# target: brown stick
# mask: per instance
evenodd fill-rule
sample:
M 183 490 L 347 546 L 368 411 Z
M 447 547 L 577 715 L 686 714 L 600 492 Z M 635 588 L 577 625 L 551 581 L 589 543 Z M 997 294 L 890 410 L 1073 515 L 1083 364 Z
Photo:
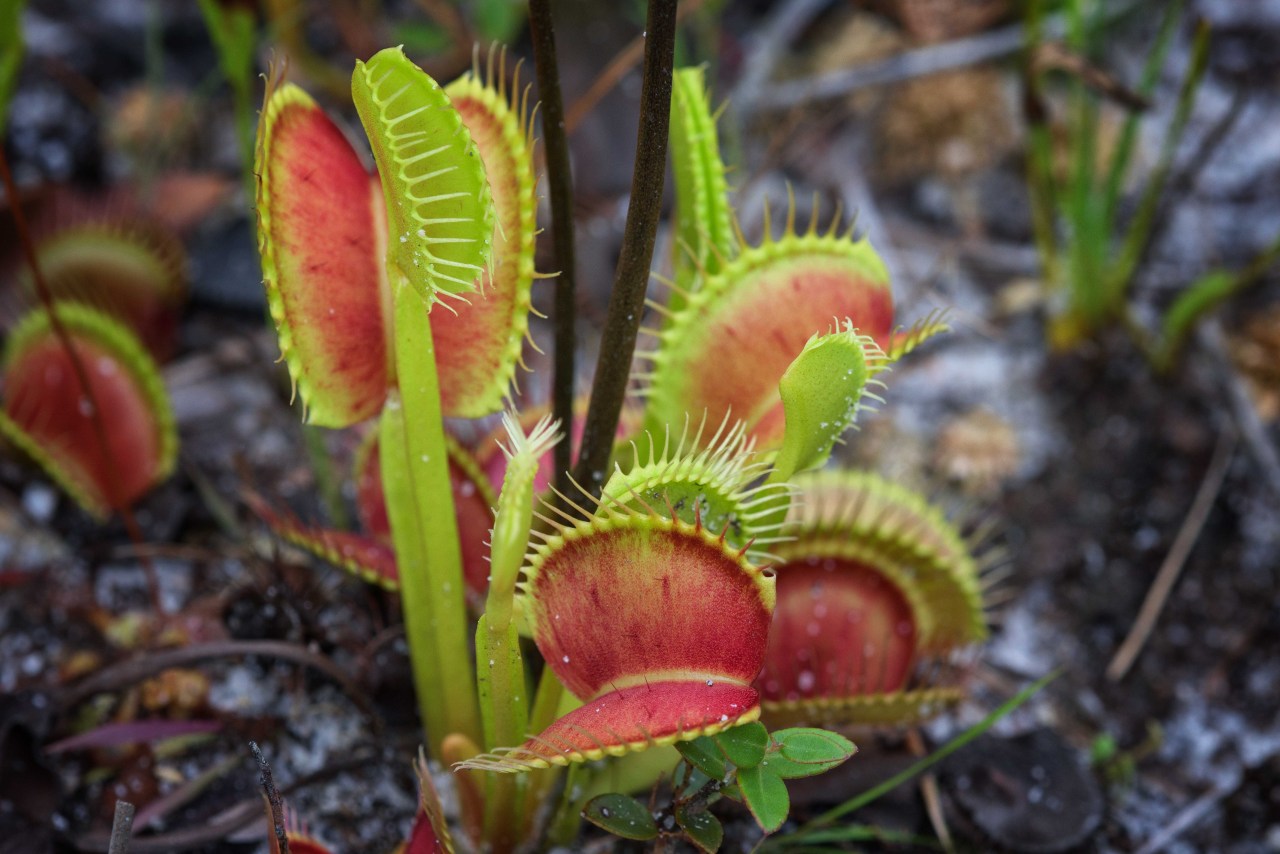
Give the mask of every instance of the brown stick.
M 122 800 L 116 800 L 115 810 L 108 850 L 108 854 L 128 854 L 132 832 L 133 821 L 135 809 L 133 804 Z
M 921 775 L 920 784 L 920 791 L 926 807 L 926 813 L 944 851 L 950 853 L 955 851 L 955 846 L 946 821 L 936 774 L 930 770 Z M 929 754 L 919 728 L 911 728 L 906 734 L 906 741 L 912 755 L 918 758 L 923 758 Z
M 131 849 L 136 854 L 167 854 L 195 847 L 207 846 L 262 817 L 262 797 L 253 797 L 241 801 L 227 809 L 221 809 L 216 816 L 195 826 L 149 836 L 145 835 L 133 838 Z M 282 797 L 331 779 L 340 774 L 348 772 L 358 772 L 375 762 L 389 763 L 410 746 L 394 742 L 381 751 L 358 748 L 347 757 L 279 788 Z M 105 832 L 97 831 L 80 836 L 73 842 L 78 850 L 88 852 L 104 852 L 109 839 Z
M 256 743 L 251 740 L 250 748 L 259 766 L 259 778 L 269 809 L 275 840 L 274 854 L 289 854 L 290 849 L 283 803 L 279 790 L 275 784 L 270 766 Z
M 1168 554 L 1163 562 L 1128 635 L 1107 667 L 1106 674 L 1110 681 L 1117 682 L 1127 674 L 1148 639 L 1198 537 L 1221 488 L 1236 445 L 1235 431 L 1227 430 L 1220 436 L 1214 454 L 1195 498 Z
M 565 115 L 565 132 L 571 136 L 586 117 L 597 107 L 599 103 L 642 58 L 646 38 L 641 36 L 635 38 L 620 52 L 610 62 L 591 85 L 588 90 L 571 105 Z M 705 4 L 706 0 L 689 0 L 677 12 L 677 24 L 681 23 Z
M 644 67 L 636 158 L 623 242 L 610 301 L 577 465 L 574 471 L 576 480 L 594 496 L 601 493 L 628 381 L 644 304 L 664 188 L 669 128 L 677 0 L 651 0 L 648 7 Z
M 349 676 L 328 658 L 297 644 L 264 640 L 260 641 L 223 641 L 145 654 L 121 662 L 98 672 L 66 688 L 59 700 L 61 709 L 66 711 L 95 694 L 119 689 L 171 667 L 185 666 L 207 659 L 249 655 L 257 655 L 285 659 L 319 670 L 339 684 L 353 701 L 370 719 L 376 728 L 381 724 L 369 700 Z
M 542 117 L 542 124 L 552 218 L 551 228 L 556 268 L 559 272 L 556 284 L 554 307 L 553 414 L 566 435 L 571 433 L 575 392 L 576 316 L 576 263 L 574 238 L 573 187 L 562 95 L 560 87 L 554 32 L 549 0 L 529 0 L 529 20 Z M 567 440 L 556 443 L 554 450 L 555 483 L 561 493 L 568 494 L 568 473 L 573 466 L 571 442 Z

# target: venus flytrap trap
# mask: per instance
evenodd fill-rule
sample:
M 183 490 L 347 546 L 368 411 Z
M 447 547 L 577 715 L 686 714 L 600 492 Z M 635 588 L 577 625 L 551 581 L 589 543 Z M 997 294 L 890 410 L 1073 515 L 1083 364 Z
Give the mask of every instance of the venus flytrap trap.
M 615 463 L 615 472 L 606 483 L 602 494 L 636 509 L 643 509 L 692 524 L 697 523 L 712 531 L 721 531 L 729 544 L 747 549 L 748 558 L 760 563 L 768 555 L 762 549 L 777 541 L 777 524 L 770 521 L 771 509 L 787 499 L 789 487 L 781 483 L 759 483 L 768 466 L 754 454 L 754 442 L 746 436 L 745 426 L 739 421 L 730 426 L 727 417 L 709 440 L 704 439 L 706 420 L 691 435 L 687 423 L 674 443 L 668 426 L 659 454 L 652 437 L 647 437 L 648 457 L 644 462 L 634 441 L 631 446 L 635 462 L 628 471 Z
M 870 473 L 830 471 L 801 476 L 794 480 L 800 496 L 783 531 L 789 538 L 776 547 L 779 598 L 764 667 L 758 679 L 767 718 L 772 722 L 850 725 L 900 724 L 930 716 L 963 696 L 952 661 L 956 652 L 984 640 L 986 633 L 979 564 L 971 555 L 975 548 L 922 496 Z
M 825 335 L 814 334 L 779 379 L 778 389 L 785 428 L 782 441 L 769 476 L 773 482 L 788 482 L 796 473 L 821 467 L 829 458 L 836 442 L 855 422 L 865 396 L 883 403 L 876 394 L 867 390 L 867 385 L 885 386 L 873 376 L 884 369 L 887 359 L 875 341 L 855 330 L 852 320 L 846 319 L 838 329 Z
M 37 240 L 36 250 L 43 277 L 54 301 L 85 304 L 113 316 L 138 336 L 155 359 L 161 361 L 171 357 L 176 345 L 178 318 L 187 295 L 183 248 L 176 237 L 153 222 L 114 217 L 91 217 L 64 224 Z M 30 270 L 23 270 L 21 285 L 29 298 L 36 299 L 34 277 Z
M 540 653 L 567 689 L 584 703 L 523 743 L 465 763 L 461 766 L 511 773 L 603 758 L 723 730 L 759 716 L 758 694 L 749 684 L 759 669 L 773 604 L 773 574 L 748 563 L 743 552 L 702 527 L 605 500 L 585 519 L 565 515 L 549 534 L 538 536 L 525 570 L 526 609 Z
M 673 77 L 671 120 L 671 151 L 676 190 L 675 236 L 672 257 L 674 289 L 667 307 L 675 313 L 683 307 L 686 293 L 696 290 L 704 277 L 715 274 L 735 253 L 738 245 L 733 227 L 733 213 L 728 201 L 728 189 L 725 172 L 720 160 L 716 122 L 710 107 L 710 97 L 705 82 L 705 68 L 678 68 Z
M 43 309 L 31 312 L 10 332 L 2 360 L 4 398 L 0 419 L 0 437 L 37 463 L 52 479 L 91 515 L 102 521 L 113 511 L 123 510 L 172 472 L 178 451 L 174 419 L 157 368 L 139 340 L 127 328 L 100 311 L 73 303 L 62 303 L 54 308 L 89 382 L 87 393 L 63 343 L 57 338 L 50 317 Z M 93 422 L 93 400 L 97 405 L 107 449 L 105 453 Z
M 79 215 L 48 229 L 31 243 L 43 287 L 77 358 L 74 364 L 45 307 L 31 310 L 10 332 L 2 364 L 4 400 L 0 416 L 0 436 L 35 463 L 92 516 L 102 522 L 111 512 L 124 510 L 172 473 L 177 454 L 176 428 L 156 361 L 171 354 L 176 344 L 177 319 L 186 295 L 182 249 L 175 237 L 150 222 L 115 217 Z M 18 276 L 26 299 L 43 302 L 34 269 L 27 267 Z M 84 390 L 79 371 L 83 369 L 89 388 Z M 103 435 L 98 435 L 93 402 Z M 104 456 L 100 439 L 105 439 L 109 451 Z

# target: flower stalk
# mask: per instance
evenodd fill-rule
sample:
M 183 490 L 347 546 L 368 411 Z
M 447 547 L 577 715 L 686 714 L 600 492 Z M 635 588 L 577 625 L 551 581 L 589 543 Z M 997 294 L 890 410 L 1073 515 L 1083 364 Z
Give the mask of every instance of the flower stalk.
M 630 373 L 642 314 L 664 191 L 670 118 L 677 0 L 651 0 L 648 7 L 637 151 L 623 242 L 610 300 L 577 464 L 574 470 L 575 479 L 594 496 L 601 494 Z
M 562 425 L 572 424 L 575 380 L 576 322 L 576 267 L 573 212 L 573 185 L 559 77 L 554 30 L 549 0 L 529 0 L 529 20 L 538 90 L 543 117 L 542 124 L 552 222 L 550 228 L 554 247 L 555 268 L 558 272 L 554 305 L 554 348 L 552 408 L 554 418 Z M 571 446 L 568 442 L 557 444 L 554 453 L 556 487 L 564 494 L 569 490 L 568 474 L 573 464 Z

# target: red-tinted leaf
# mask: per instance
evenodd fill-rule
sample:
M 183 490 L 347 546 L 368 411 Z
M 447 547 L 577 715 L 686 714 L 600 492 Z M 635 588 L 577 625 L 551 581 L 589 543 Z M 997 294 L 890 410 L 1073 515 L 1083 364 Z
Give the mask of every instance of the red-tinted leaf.
M 176 454 L 176 436 L 171 410 L 154 364 L 134 336 L 112 319 L 82 305 L 62 305 L 57 311 L 87 377 L 106 437 L 108 453 L 105 457 L 88 398 L 84 393 L 72 360 L 43 311 L 28 316 L 11 335 L 4 359 L 4 417 L 0 419 L 0 433 L 37 461 L 89 511 L 100 516 L 131 503 L 170 473 Z
M 263 498 L 249 492 L 245 497 L 252 510 L 281 538 L 367 581 L 389 589 L 398 589 L 398 576 L 391 545 L 369 536 L 308 525 L 292 515 L 275 511 Z
M 594 697 L 606 688 L 628 687 L 679 678 L 749 683 L 759 670 L 773 604 L 772 582 L 709 534 L 680 523 L 638 515 L 618 517 L 569 529 L 543 547 L 528 571 L 536 643 L 546 660 L 570 691 L 580 698 Z
M 181 243 L 156 224 L 139 220 L 101 220 L 67 226 L 41 239 L 37 249 L 43 277 L 55 299 L 82 303 L 106 311 L 136 333 L 154 357 L 163 361 L 172 354 L 176 338 L 178 314 L 186 294 Z
M 467 302 L 453 302 L 431 313 L 431 325 L 436 348 L 443 411 L 448 416 L 479 417 L 500 411 L 514 376 L 528 324 L 534 268 L 533 264 L 536 202 L 532 156 L 527 129 L 527 111 L 507 99 L 505 75 L 499 73 L 502 91 L 470 75 L 455 81 L 446 88 L 484 163 L 496 213 L 490 270 L 482 275 L 478 291 L 467 296 Z M 512 83 L 518 97 L 518 79 Z
M 389 380 L 384 291 L 385 215 L 379 180 L 370 175 L 338 128 L 303 90 L 286 84 L 268 93 L 259 127 L 257 156 L 259 239 L 270 308 L 278 330 L 281 349 L 312 422 L 327 426 L 347 426 L 375 415 L 382 404 Z
M 647 425 L 653 431 L 681 423 L 687 414 L 698 419 L 705 410 L 708 423 L 718 423 L 727 415 L 744 420 L 761 450 L 778 446 L 784 426 L 777 383 L 813 334 L 825 332 L 844 319 L 883 346 L 888 344 L 894 310 L 887 274 L 880 260 L 865 242 L 856 243 L 834 236 L 808 234 L 788 237 L 746 250 L 706 282 L 662 332 L 659 350 L 650 356 L 654 362 Z
M 915 657 L 916 630 L 912 610 L 904 594 L 877 571 L 852 561 L 830 558 L 781 565 L 777 571 L 777 604 L 764 669 L 757 683 L 765 700 L 777 701 L 892 693 L 903 687 Z
M 416 767 L 419 780 L 421 809 L 416 817 L 410 838 L 406 843 L 401 854 L 453 854 L 454 847 L 442 806 L 428 767 L 424 755 L 420 752 Z

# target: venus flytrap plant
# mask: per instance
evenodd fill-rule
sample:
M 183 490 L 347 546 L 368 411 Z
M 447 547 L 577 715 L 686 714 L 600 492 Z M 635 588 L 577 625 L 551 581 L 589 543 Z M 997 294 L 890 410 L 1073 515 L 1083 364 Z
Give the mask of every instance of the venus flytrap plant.
M 55 333 L 49 313 L 39 309 L 29 314 L 10 332 L 2 362 L 4 400 L 0 418 L 0 438 L 16 447 L 36 463 L 91 515 L 102 521 L 113 511 L 123 510 L 171 473 L 176 460 L 177 438 L 173 415 L 157 368 L 139 340 L 126 327 L 101 312 L 75 303 L 62 303 L 54 309 L 88 380 L 89 390 L 84 389 L 65 346 Z M 93 421 L 95 402 L 106 445 L 105 454 Z
M 901 724 L 934 712 L 961 694 L 954 682 L 938 686 L 956 651 L 985 637 L 978 569 L 967 544 L 926 500 L 880 478 L 849 473 L 799 474 L 825 464 L 836 441 L 853 423 L 881 372 L 945 326 L 933 315 L 903 333 L 892 330 L 893 305 L 887 275 L 871 247 L 835 230 L 796 232 L 792 213 L 780 239 L 767 233 L 761 245 L 749 247 L 739 234 L 730 249 L 710 245 L 716 223 L 696 220 L 722 208 L 707 201 L 708 175 L 722 174 L 717 152 L 687 128 L 715 126 L 708 115 L 676 119 L 673 128 L 692 137 L 674 146 L 677 175 L 698 176 L 677 189 L 694 197 L 678 201 L 687 267 L 678 264 L 671 302 L 654 308 L 667 315 L 645 373 L 646 435 L 689 412 L 727 420 L 731 411 L 771 467 L 764 483 L 788 488 L 768 501 L 758 520 L 774 528 L 790 516 L 768 558 L 778 574 L 778 598 L 764 667 L 753 684 L 761 692 L 763 716 L 770 725 L 810 722 L 831 726 Z M 717 849 L 723 834 L 705 806 L 723 794 L 744 801 L 766 834 L 778 830 L 790 810 L 785 778 L 824 771 L 851 755 L 852 743 L 822 730 L 788 729 L 769 736 L 763 726 L 753 724 L 676 745 L 693 769 L 678 780 L 672 805 L 655 816 L 642 804 L 615 793 L 594 799 L 583 813 L 590 821 L 620 835 L 640 839 L 681 836 L 706 852 Z M 675 517 L 677 505 L 649 486 L 644 507 Z M 706 109 L 706 97 L 680 99 L 678 110 Z
M 12 329 L 3 362 L 3 410 L 0 414 L 0 435 L 37 464 L 84 509 L 101 522 L 113 511 L 123 511 L 173 471 L 178 437 L 156 360 L 171 354 L 175 344 L 177 319 L 186 294 L 182 248 L 174 237 L 154 223 L 115 217 L 78 215 L 46 229 L 30 245 L 31 255 L 17 279 L 25 297 L 44 306 L 29 313 Z M 48 311 L 53 310 L 67 340 L 63 341 Z
M 334 125 L 300 88 L 269 86 L 258 141 L 260 240 L 271 308 L 291 374 L 313 422 L 342 427 L 383 411 L 379 432 L 380 466 L 423 717 L 436 747 L 450 732 L 481 740 L 474 682 L 467 660 L 464 575 L 450 487 L 449 446 L 442 428 L 443 415 L 477 416 L 496 410 L 513 374 L 525 328 L 532 271 L 532 187 L 527 99 L 474 81 L 455 84 L 457 103 L 394 48 L 356 65 L 352 93 L 370 140 L 380 179 L 371 176 Z M 481 290 L 470 303 L 457 298 L 479 283 Z M 437 359 L 435 325 L 447 347 Z M 450 310 L 459 316 L 457 323 L 435 320 Z
M 697 74 L 681 73 L 675 103 L 677 174 L 684 170 L 680 225 L 686 258 L 646 373 L 644 429 L 599 482 L 533 499 L 553 475 L 544 469 L 557 428 L 509 411 L 500 459 L 475 459 L 443 433 L 442 416 L 490 413 L 508 388 L 526 329 L 533 229 L 527 96 L 470 82 L 439 89 L 393 50 L 357 66 L 353 87 L 382 181 L 370 175 L 318 106 L 293 86 L 269 91 L 259 138 L 260 208 L 264 269 L 285 359 L 314 420 L 341 427 L 381 412 L 376 441 L 356 461 L 365 539 L 338 538 L 295 523 L 291 537 L 355 569 L 385 529 L 372 578 L 401 590 L 420 703 L 432 750 L 457 769 L 461 823 L 476 844 L 504 852 L 530 840 L 551 768 L 574 767 L 674 744 L 680 751 L 676 792 L 655 835 L 678 835 L 711 852 L 723 837 L 707 806 L 722 796 L 744 801 L 766 833 L 778 829 L 790 808 L 784 780 L 827 770 L 852 755 L 854 745 L 842 736 L 797 728 L 769 733 L 755 722 L 763 713 L 787 724 L 814 698 L 823 723 L 894 723 L 920 714 L 953 689 L 923 695 L 929 664 L 982 637 L 980 586 L 969 548 L 925 501 L 869 476 L 801 474 L 825 464 L 836 441 L 855 421 L 888 366 L 943 327 L 933 318 L 896 332 L 887 272 L 870 246 L 832 228 L 796 230 L 793 205 L 783 235 L 750 247 L 732 223 L 706 93 Z M 448 499 L 469 477 L 482 509 L 494 502 L 473 485 L 503 472 L 486 587 L 462 569 L 461 554 L 483 514 Z M 823 665 L 823 692 L 781 682 L 776 670 L 813 662 Z M 530 699 L 519 633 L 529 633 L 547 666 Z M 476 670 L 470 673 L 463 580 L 484 604 L 475 631 Z M 829 580 L 805 574 L 813 561 L 832 563 L 828 612 L 805 611 Z M 572 826 L 581 794 L 571 778 L 557 825 Z M 865 616 L 869 630 L 851 641 L 848 625 Z M 773 566 L 787 576 L 787 599 L 781 600 Z M 829 648 L 855 641 L 857 649 L 842 656 Z M 587 816 L 607 827 L 604 807 Z M 653 778 L 637 764 L 634 783 Z
M 779 599 L 764 668 L 757 682 L 769 721 L 823 724 L 895 724 L 926 716 L 963 696 L 957 686 L 936 684 L 953 676 L 946 668 L 953 653 L 986 638 L 979 563 L 971 556 L 975 549 L 923 496 L 869 473 L 829 471 L 797 477 L 794 482 L 800 493 L 784 531 L 790 537 L 776 547 Z
M 441 398 L 429 312 L 445 295 L 467 291 L 487 264 L 493 226 L 493 212 L 484 167 L 461 120 L 438 85 L 396 50 L 380 52 L 367 63 L 357 62 L 352 87 L 357 109 L 367 129 L 383 183 L 388 229 L 386 268 L 393 306 L 394 355 L 399 401 L 389 396 L 380 434 L 380 459 L 397 553 L 410 556 L 399 568 L 407 634 L 418 654 L 413 661 L 420 705 L 429 704 L 440 721 L 433 738 L 456 732 L 471 736 L 477 732 L 478 712 L 473 678 L 468 659 L 461 551 L 453 511 Z M 434 653 L 435 667 L 418 667 L 418 661 Z M 393 493 L 391 482 L 397 478 L 404 479 Z M 455 694 L 445 702 L 443 692 Z

